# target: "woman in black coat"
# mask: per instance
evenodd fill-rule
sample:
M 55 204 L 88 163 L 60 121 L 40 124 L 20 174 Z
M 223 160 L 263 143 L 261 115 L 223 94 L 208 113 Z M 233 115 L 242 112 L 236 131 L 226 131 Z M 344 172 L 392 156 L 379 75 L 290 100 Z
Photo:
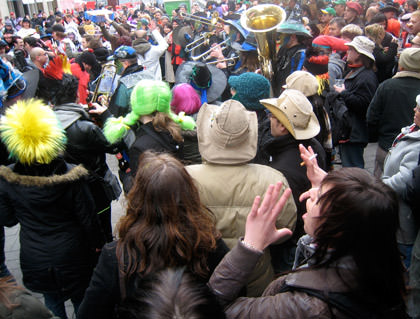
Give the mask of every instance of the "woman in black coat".
M 63 301 L 71 299 L 76 311 L 82 299 L 91 276 L 95 260 L 95 251 L 102 247 L 104 240 L 95 211 L 94 203 L 86 179 L 89 173 L 81 166 L 72 166 L 57 156 L 64 150 L 65 136 L 53 111 L 39 101 L 30 100 L 29 102 L 19 102 L 8 110 L 0 123 L 1 136 L 9 151 L 17 160 L 16 164 L 0 167 L 0 225 L 10 227 L 20 222 L 20 259 L 24 285 L 29 289 L 43 294 L 48 308 L 57 316 L 67 319 Z
M 179 161 L 167 154 L 157 154 L 147 151 L 140 158 L 138 171 L 135 177 L 134 184 L 127 197 L 127 213 L 119 222 L 119 240 L 105 245 L 78 314 L 78 319 L 102 318 L 100 319 L 114 318 L 117 307 L 125 298 L 135 294 L 135 279 L 167 268 L 184 267 L 201 281 L 206 282 L 217 265 L 229 250 L 215 227 L 214 215 L 200 202 L 198 191 L 193 180 Z

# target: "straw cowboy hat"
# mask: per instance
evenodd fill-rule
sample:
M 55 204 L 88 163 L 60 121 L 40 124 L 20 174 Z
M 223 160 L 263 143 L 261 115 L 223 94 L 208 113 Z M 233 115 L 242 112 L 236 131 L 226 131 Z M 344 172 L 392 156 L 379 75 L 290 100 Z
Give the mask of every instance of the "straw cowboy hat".
M 291 89 L 287 89 L 277 98 L 265 99 L 260 101 L 279 121 L 280 123 L 284 125 L 289 132 L 297 140 L 306 140 L 314 137 L 320 132 L 320 126 L 316 116 L 313 111 L 311 104 L 304 94 L 297 90 Z

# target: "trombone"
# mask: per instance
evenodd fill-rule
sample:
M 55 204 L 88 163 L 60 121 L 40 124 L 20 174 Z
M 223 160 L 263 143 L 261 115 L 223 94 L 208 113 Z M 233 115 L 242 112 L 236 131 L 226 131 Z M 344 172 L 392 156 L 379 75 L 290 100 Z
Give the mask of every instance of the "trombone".
M 211 18 L 207 18 L 201 17 L 186 13 L 181 12 L 181 16 L 200 23 L 203 24 L 214 27 L 219 22 L 227 24 L 231 24 L 229 22 L 221 18 L 220 17 L 218 12 L 216 11 L 212 14 Z
M 209 44 L 209 40 L 212 34 L 211 32 L 205 32 L 203 35 L 196 40 L 186 45 L 185 49 L 185 52 L 189 53 L 196 49 L 197 48 L 203 45 L 207 45 Z
M 210 62 L 205 63 L 208 65 L 214 65 L 220 63 L 226 62 L 227 66 L 228 67 L 232 67 L 236 65 L 237 61 L 240 58 L 237 56 L 232 56 L 234 57 L 226 58 L 221 60 L 217 60 Z
M 230 45 L 227 43 L 230 42 L 230 39 L 228 38 L 223 41 L 212 47 L 203 53 L 199 55 L 195 56 L 191 56 L 191 58 L 193 61 L 197 61 L 203 58 L 204 60 L 205 61 L 211 58 L 210 53 L 219 46 L 220 46 L 222 51 L 226 49 L 226 46 L 221 46 L 224 44 Z

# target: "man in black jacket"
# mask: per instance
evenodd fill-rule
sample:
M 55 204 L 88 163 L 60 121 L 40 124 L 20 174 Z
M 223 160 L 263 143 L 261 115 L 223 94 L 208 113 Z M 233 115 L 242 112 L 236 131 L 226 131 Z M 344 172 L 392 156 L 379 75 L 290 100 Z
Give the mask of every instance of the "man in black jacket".
M 304 233 L 302 216 L 306 211 L 305 203 L 299 201 L 299 196 L 312 186 L 306 175 L 306 167 L 302 166 L 299 148 L 299 144 L 303 144 L 306 148 L 310 145 L 317 155 L 317 159 L 320 167 L 325 168 L 325 152 L 319 142 L 314 137 L 320 132 L 320 126 L 311 104 L 304 94 L 299 91 L 292 89 L 286 89 L 279 98 L 265 99 L 260 101 L 270 112 L 270 118 L 271 134 L 274 138 L 266 142 L 263 147 L 270 159 L 268 163 L 263 163 L 283 173 L 289 183 L 297 208 L 297 218 L 296 227 L 292 238 L 287 242 L 279 246 L 270 246 L 273 266 L 276 273 L 291 270 L 293 263 L 295 250 L 297 241 Z
M 63 79 L 60 84 L 62 87 L 56 101 L 57 106 L 53 109 L 66 132 L 67 140 L 66 149 L 64 157 L 67 162 L 74 164 L 82 164 L 89 172 L 89 178 L 92 195 L 95 201 L 96 211 L 99 216 L 102 228 L 105 234 L 107 242 L 112 241 L 111 213 L 111 201 L 116 198 L 110 198 L 107 191 L 104 178 L 106 174 L 111 174 L 106 161 L 105 153 L 118 153 L 118 147 L 109 143 L 104 136 L 101 129 L 93 122 L 88 112 L 80 105 L 75 103 L 78 87 L 78 81 L 74 76 L 68 75 L 63 75 Z M 100 117 L 103 122 L 110 113 L 106 112 Z
M 369 131 L 369 139 L 372 141 L 378 141 L 378 145 L 376 153 L 374 173 L 376 177 L 381 178 L 383 171 L 384 161 L 387 154 L 392 145 L 392 143 L 403 127 L 410 125 L 413 121 L 415 101 L 417 95 L 420 94 L 420 49 L 412 48 L 408 48 L 403 51 L 399 60 L 399 72 L 391 79 L 389 79 L 380 84 L 369 106 L 367 113 L 367 120 Z

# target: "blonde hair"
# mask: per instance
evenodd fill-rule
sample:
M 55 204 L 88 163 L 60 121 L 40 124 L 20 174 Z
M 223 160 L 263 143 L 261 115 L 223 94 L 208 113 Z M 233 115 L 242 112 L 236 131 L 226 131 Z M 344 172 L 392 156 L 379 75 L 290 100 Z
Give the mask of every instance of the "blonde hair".
M 373 25 L 366 26 L 365 29 L 365 33 L 367 37 L 380 47 L 382 47 L 381 43 L 385 34 L 385 31 L 383 27 L 379 24 L 371 24 Z
M 359 36 L 363 35 L 363 33 L 362 29 L 358 26 L 354 24 L 348 24 L 341 29 L 341 35 L 351 39 L 351 40 L 357 36 Z

